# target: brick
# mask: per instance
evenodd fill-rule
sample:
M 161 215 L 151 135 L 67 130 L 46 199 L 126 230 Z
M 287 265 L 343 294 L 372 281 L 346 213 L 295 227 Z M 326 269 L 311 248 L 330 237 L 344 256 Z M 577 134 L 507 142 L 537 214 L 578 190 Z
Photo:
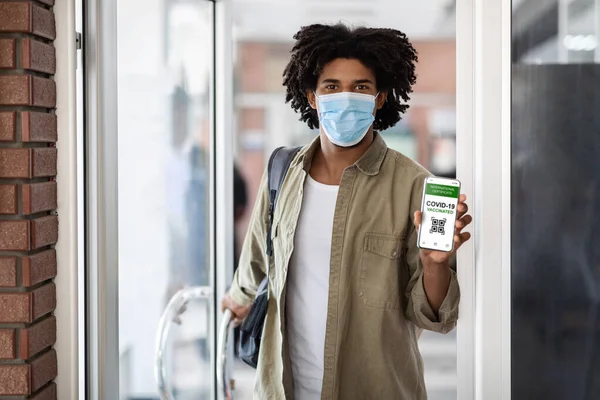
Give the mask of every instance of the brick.
M 55 0 L 36 0 L 40 3 L 41 3 L 45 4 L 49 6 L 53 6 L 55 4 Z
M 4 39 L 0 38 L 0 69 L 12 69 L 16 68 L 16 41 L 13 39 Z
M 56 37 L 56 26 L 55 17 L 53 12 L 42 7 L 36 5 L 32 3 L 31 10 L 31 26 L 32 24 L 31 33 L 33 34 L 47 39 L 54 40 Z
M 26 2 L 18 2 L 10 3 L 4 2 L 0 4 L 0 32 L 30 32 L 31 27 L 30 26 L 30 4 Z
M 2 75 L 0 78 L 0 105 L 19 106 L 31 106 L 49 108 L 54 108 L 56 105 L 56 86 L 54 81 L 49 79 L 28 75 Z
M 0 32 L 21 33 L 28 33 L 48 39 L 54 40 L 56 36 L 56 29 L 55 20 L 53 12 L 37 5 L 29 1 L 17 1 L 13 2 L 4 2 L 0 3 Z
M 57 148 L 35 148 L 31 150 L 33 154 L 32 161 L 32 177 L 49 177 L 57 175 Z
M 8 257 L 0 257 L 0 287 L 17 287 L 17 257 L 10 256 Z
M 22 185 L 22 213 L 26 215 L 52 210 L 57 208 L 57 182 L 40 182 L 42 183 L 26 184 Z M 0 194 L 2 193 L 0 185 Z
M 26 256 L 22 257 L 21 263 L 22 281 L 22 285 L 25 287 L 29 287 L 50 279 L 55 277 L 57 273 L 57 263 L 56 252 L 53 248 L 34 255 Z
M 55 350 L 50 350 L 34 360 L 26 364 L 4 365 L 0 365 L 0 395 L 9 396 L 27 396 L 33 394 L 43 387 L 45 388 L 39 393 L 36 393 L 35 399 L 52 399 L 51 395 L 56 393 L 56 388 L 51 388 L 52 385 L 44 387 L 57 376 L 57 358 Z M 37 397 L 43 394 L 46 397 Z
M 0 292 L 0 323 L 31 323 L 43 316 L 48 314 L 54 310 L 56 306 L 56 289 L 55 284 L 51 282 L 38 288 L 31 292 L 19 292 L 15 293 L 5 292 Z
M 25 251 L 37 249 L 56 243 L 58 238 L 58 219 L 55 215 L 50 215 L 30 220 L 0 220 L 0 251 Z
M 44 388 L 34 396 L 29 399 L 31 400 L 57 400 L 57 388 L 56 384 L 53 382 Z
M 32 106 L 50 108 L 56 107 L 56 85 L 53 80 L 37 77 L 32 77 Z
M 39 112 L 21 112 L 21 140 L 24 142 L 57 142 L 57 119 L 56 115 Z
M 26 220 L 11 220 L 9 221 L 0 221 L 0 250 L 5 251 L 25 251 L 30 249 L 30 222 Z
M 30 388 L 30 373 L 29 366 L 25 364 L 19 365 L 0 365 L 0 395 L 28 395 Z
M 16 112 L 0 112 L 0 141 L 14 141 L 16 136 Z
M 57 358 L 56 351 L 53 349 L 31 362 L 30 367 L 30 374 L 31 380 L 30 393 L 35 392 L 52 380 L 57 377 Z
M 32 239 L 31 247 L 35 249 L 54 244 L 58 241 L 58 218 L 55 216 L 48 216 L 35 219 L 32 221 L 31 232 L 31 241 Z
M 2 292 L 0 295 L 0 322 L 5 323 L 27 323 L 31 321 L 31 293 L 6 293 Z
M 30 83 L 30 76 L 18 75 L 15 76 L 11 75 L 0 76 L 0 105 L 30 105 L 31 92 Z
M 54 74 L 56 71 L 56 52 L 54 46 L 36 40 L 28 39 L 23 39 L 21 43 L 21 68 L 49 74 Z
M 32 299 L 31 301 L 32 305 L 31 313 L 32 319 L 28 322 L 32 322 L 41 317 L 47 314 L 52 312 L 56 307 L 56 288 L 55 284 L 51 282 L 31 292 Z
M 23 148 L 0 148 L 0 178 L 5 178 L 26 179 L 36 177 L 48 177 L 56 175 L 56 170 L 57 152 L 56 148 L 35 148 L 31 149 Z
M 31 151 L 30 149 L 12 149 L 2 148 L 0 151 L 0 178 L 31 178 L 31 163 L 30 159 Z
M 25 329 L 21 329 L 19 333 L 20 338 L 19 343 L 19 358 L 23 360 L 27 360 L 45 349 L 53 345 L 56 341 L 56 318 L 51 316 Z
M 18 212 L 17 205 L 17 185 L 11 184 L 5 185 L 0 185 L 0 214 L 15 214 Z
M 0 329 L 0 359 L 12 359 L 16 358 L 16 337 L 14 329 Z

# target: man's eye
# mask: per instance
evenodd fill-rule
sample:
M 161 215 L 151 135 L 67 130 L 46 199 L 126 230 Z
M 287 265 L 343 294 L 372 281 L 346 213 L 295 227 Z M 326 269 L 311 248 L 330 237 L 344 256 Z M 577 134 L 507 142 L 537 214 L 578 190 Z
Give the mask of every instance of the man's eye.
M 327 85 L 325 88 L 328 90 L 334 90 L 338 87 L 335 85 Z
M 357 87 L 356 85 L 356 90 L 362 90 L 360 91 L 367 90 L 368 90 L 368 87 L 364 85 L 358 85 Z

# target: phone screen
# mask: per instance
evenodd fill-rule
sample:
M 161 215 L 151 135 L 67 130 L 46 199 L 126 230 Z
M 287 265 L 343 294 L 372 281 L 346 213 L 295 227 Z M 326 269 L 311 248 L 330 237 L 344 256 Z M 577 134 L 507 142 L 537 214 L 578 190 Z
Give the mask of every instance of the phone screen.
M 420 248 L 442 251 L 452 251 L 454 243 L 454 231 L 457 214 L 457 207 L 460 190 L 460 182 L 456 180 L 441 178 L 426 178 L 421 209 L 422 213 L 422 217 L 421 226 L 419 232 L 418 244 Z

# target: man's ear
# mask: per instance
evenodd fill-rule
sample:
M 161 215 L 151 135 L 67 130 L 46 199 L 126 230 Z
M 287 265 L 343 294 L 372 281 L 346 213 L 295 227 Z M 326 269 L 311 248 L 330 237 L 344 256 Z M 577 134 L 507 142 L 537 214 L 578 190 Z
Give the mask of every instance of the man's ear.
M 378 110 L 382 108 L 387 100 L 388 92 L 389 91 L 381 91 L 376 99 L 376 105 Z
M 310 90 L 307 90 L 306 93 L 307 99 L 311 107 L 312 108 L 316 110 L 317 109 L 316 102 L 316 97 L 314 91 Z

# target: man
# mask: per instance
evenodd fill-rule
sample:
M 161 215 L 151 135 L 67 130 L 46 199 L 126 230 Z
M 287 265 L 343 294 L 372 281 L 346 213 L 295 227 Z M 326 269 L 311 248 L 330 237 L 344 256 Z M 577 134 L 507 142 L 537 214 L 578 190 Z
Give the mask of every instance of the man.
M 269 303 L 264 329 L 254 394 L 255 399 L 426 399 L 422 364 L 417 343 L 417 328 L 446 333 L 455 327 L 458 312 L 459 288 L 451 261 L 452 253 L 419 250 L 416 245 L 417 229 L 421 219 L 420 206 L 424 181 L 429 173 L 410 159 L 388 148 L 376 131 L 391 127 L 400 120 L 415 81 L 416 52 L 402 32 L 389 29 L 351 29 L 343 25 L 313 25 L 301 29 L 296 35 L 291 60 L 284 72 L 287 100 L 311 128 L 320 127 L 320 136 L 295 156 L 280 192 L 272 233 L 275 254 L 269 259 L 265 252 L 269 198 L 264 177 L 234 282 L 222 306 L 230 309 L 239 321 L 243 319 L 265 274 L 269 273 Z M 463 194 L 459 199 L 454 248 L 459 248 L 470 236 L 461 230 L 471 222 Z

